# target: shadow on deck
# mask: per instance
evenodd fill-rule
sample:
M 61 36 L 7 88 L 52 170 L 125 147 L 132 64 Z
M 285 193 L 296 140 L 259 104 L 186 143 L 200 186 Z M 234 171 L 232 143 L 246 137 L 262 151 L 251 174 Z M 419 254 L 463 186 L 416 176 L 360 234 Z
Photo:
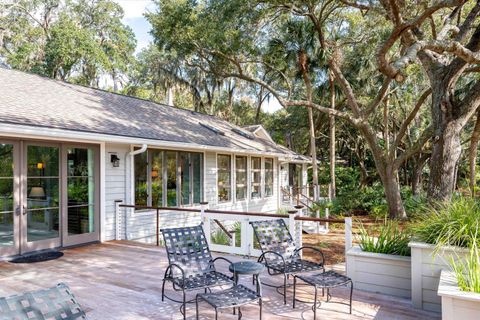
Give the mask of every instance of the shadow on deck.
M 124 241 L 114 241 L 101 244 L 96 244 L 65 250 L 65 256 L 56 260 L 32 264 L 13 264 L 0 261 L 0 296 L 4 296 L 53 286 L 61 281 L 69 285 L 90 319 L 107 320 L 180 319 L 179 305 L 170 301 L 161 302 L 161 281 L 168 262 L 163 248 Z M 317 319 L 432 319 L 439 318 L 439 314 L 413 309 L 409 300 L 355 290 L 353 296 L 353 315 L 348 314 L 348 306 L 332 303 L 325 303 L 317 313 Z M 264 287 L 264 319 L 313 319 L 313 313 L 310 304 L 298 303 L 296 309 L 292 309 L 290 290 L 288 304 L 284 306 L 282 297 L 270 288 Z M 244 319 L 258 319 L 258 305 L 250 305 L 242 308 Z M 332 291 L 334 301 L 347 302 L 348 291 L 340 288 Z M 213 319 L 213 311 L 207 304 L 200 304 L 201 319 Z M 195 319 L 195 308 L 194 304 L 187 307 L 187 319 Z M 262 280 L 281 284 L 281 277 L 271 277 L 264 275 Z M 311 296 L 310 291 L 302 289 L 299 297 L 308 300 Z M 219 319 L 238 319 L 227 312 L 219 314 Z M 244 277 L 240 279 L 243 284 L 251 286 L 251 278 Z M 228 256 L 232 260 L 239 260 L 243 258 Z M 341 265 L 334 269 L 342 269 Z

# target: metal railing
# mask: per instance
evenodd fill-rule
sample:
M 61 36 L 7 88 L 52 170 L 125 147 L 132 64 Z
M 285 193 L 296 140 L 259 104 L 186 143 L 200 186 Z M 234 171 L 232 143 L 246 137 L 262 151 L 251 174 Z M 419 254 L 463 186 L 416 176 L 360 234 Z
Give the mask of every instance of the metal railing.
M 259 256 L 260 252 L 254 240 L 253 230 L 249 224 L 252 221 L 275 219 L 284 219 L 289 228 L 291 233 L 295 240 L 297 246 L 302 246 L 302 225 L 307 222 L 312 223 L 334 223 L 345 224 L 345 253 L 352 247 L 352 217 L 346 217 L 342 219 L 336 218 L 319 218 L 303 216 L 304 208 L 300 208 L 296 210 L 289 211 L 288 215 L 282 214 L 273 214 L 258 212 L 245 212 L 207 209 L 207 203 L 203 203 L 200 208 L 183 208 L 161 207 L 134 205 L 129 205 L 117 203 L 116 217 L 115 221 L 117 222 L 116 239 L 122 239 L 119 225 L 123 220 L 121 219 L 122 209 L 127 213 L 125 209 L 134 209 L 130 213 L 135 219 L 135 210 L 143 209 L 150 210 L 155 217 L 155 233 L 148 236 L 155 237 L 156 246 L 160 246 L 160 229 L 167 226 L 161 224 L 162 214 L 169 212 L 185 212 L 200 215 L 201 222 L 203 222 L 205 233 L 212 251 L 234 254 L 253 256 Z M 217 233 L 225 233 L 229 239 L 228 243 L 222 243 L 216 242 L 213 236 Z M 239 228 L 234 232 L 241 236 L 237 241 L 231 229 L 233 224 Z M 229 232 L 233 237 L 228 237 Z

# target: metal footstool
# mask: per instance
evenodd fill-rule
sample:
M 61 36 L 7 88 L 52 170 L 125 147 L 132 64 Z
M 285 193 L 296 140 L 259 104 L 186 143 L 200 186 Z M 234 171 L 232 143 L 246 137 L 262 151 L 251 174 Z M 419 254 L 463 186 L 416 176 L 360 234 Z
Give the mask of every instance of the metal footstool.
M 233 308 L 238 308 L 238 319 L 241 319 L 242 315 L 240 308 L 241 306 L 252 303 L 258 301 L 260 308 L 260 320 L 262 319 L 262 300 L 260 294 L 242 285 L 236 285 L 233 287 L 225 290 L 209 293 L 201 293 L 197 294 L 196 299 L 196 319 L 199 319 L 199 300 L 202 299 L 215 308 L 215 319 L 218 320 L 218 309 Z
M 293 308 L 295 308 L 296 296 L 296 292 L 297 278 L 301 280 L 307 284 L 314 287 L 315 292 L 314 297 L 314 303 L 313 308 L 314 316 L 314 320 L 316 319 L 317 304 L 318 296 L 318 289 L 327 290 L 327 302 L 329 302 L 331 297 L 329 290 L 331 288 L 350 285 L 350 300 L 349 304 L 350 310 L 350 315 L 352 312 L 352 304 L 353 284 L 352 280 L 348 277 L 338 273 L 334 271 L 326 271 L 326 272 L 310 275 L 294 275 L 293 302 Z

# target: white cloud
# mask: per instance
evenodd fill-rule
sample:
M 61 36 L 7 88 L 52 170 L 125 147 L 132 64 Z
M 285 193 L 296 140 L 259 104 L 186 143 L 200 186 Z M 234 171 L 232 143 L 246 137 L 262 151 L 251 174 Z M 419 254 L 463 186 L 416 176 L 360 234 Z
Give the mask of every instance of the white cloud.
M 148 9 L 152 10 L 154 6 L 153 1 L 149 0 L 113 0 L 116 2 L 121 5 L 124 10 L 125 14 L 124 18 L 129 19 L 143 17 L 143 15 L 146 11 Z

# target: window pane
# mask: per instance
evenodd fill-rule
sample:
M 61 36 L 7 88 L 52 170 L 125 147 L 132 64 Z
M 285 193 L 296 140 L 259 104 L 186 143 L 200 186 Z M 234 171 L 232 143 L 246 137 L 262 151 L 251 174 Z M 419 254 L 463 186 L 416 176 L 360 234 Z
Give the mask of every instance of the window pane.
M 176 152 L 165 152 L 166 156 L 167 178 L 167 206 L 177 206 L 177 161 Z
M 89 233 L 94 232 L 95 179 L 94 172 L 95 161 L 94 154 L 94 150 L 89 148 L 69 148 L 67 151 L 67 183 L 68 231 L 70 235 Z
M 273 171 L 273 159 L 267 159 L 269 158 L 265 159 L 265 196 L 272 196 L 273 194 L 273 176 L 274 178 Z
M 134 164 L 135 186 L 135 205 L 142 205 L 146 206 L 148 197 L 147 178 L 147 152 L 145 152 L 134 156 Z
M 181 179 L 181 205 L 189 205 L 190 203 L 190 185 L 191 181 L 190 172 L 190 162 L 189 153 L 185 153 L 183 152 L 179 154 L 180 173 Z
M 253 157 L 251 159 L 251 197 L 252 199 L 261 197 L 261 158 Z
M 0 177 L 13 177 L 13 145 L 9 144 L 0 144 Z
M 152 206 L 163 206 L 163 152 L 158 150 L 149 150 L 151 167 L 151 173 L 150 171 L 151 179 L 151 190 Z
M 218 155 L 217 160 L 218 172 L 217 177 L 218 175 L 218 198 L 219 202 L 230 201 L 231 197 L 231 157 L 228 155 Z
M 236 157 L 236 199 L 238 200 L 242 200 L 246 198 L 247 176 L 247 157 Z
M 59 177 L 59 148 L 54 147 L 40 146 L 30 145 L 27 150 L 28 158 L 28 176 L 35 177 Z
M 201 185 L 203 167 L 202 166 L 202 161 L 203 155 L 199 153 L 192 153 L 191 156 L 191 161 L 193 169 L 193 203 L 197 204 L 201 202 L 202 196 L 202 183 Z

